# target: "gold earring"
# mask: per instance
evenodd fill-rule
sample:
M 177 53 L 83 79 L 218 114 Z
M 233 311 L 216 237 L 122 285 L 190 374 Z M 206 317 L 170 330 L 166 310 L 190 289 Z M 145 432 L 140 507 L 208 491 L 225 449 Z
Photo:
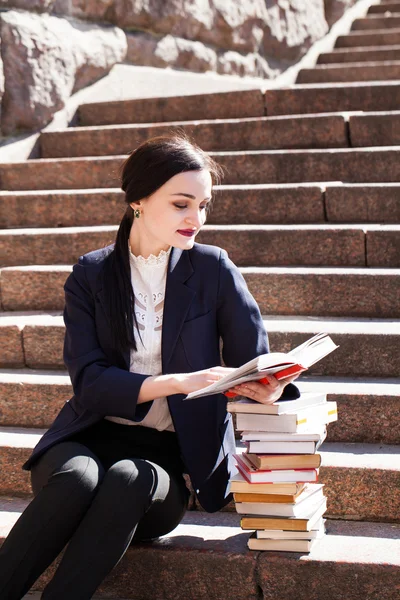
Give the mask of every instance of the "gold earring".
M 141 213 L 140 214 L 140 210 L 138 209 L 134 209 L 134 216 L 135 218 L 139 218 Z

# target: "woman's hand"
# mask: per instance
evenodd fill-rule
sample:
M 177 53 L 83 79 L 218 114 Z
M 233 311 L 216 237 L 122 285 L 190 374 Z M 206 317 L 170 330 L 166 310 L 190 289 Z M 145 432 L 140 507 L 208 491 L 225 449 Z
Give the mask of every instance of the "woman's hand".
M 269 375 L 265 377 L 269 383 L 265 384 L 257 382 L 249 382 L 234 387 L 228 390 L 228 391 L 248 398 L 264 404 L 271 404 L 276 401 L 281 397 L 284 387 L 289 383 L 293 382 L 298 376 L 298 375 L 288 378 L 286 378 L 280 381 L 273 375 Z
M 197 391 L 214 383 L 235 370 L 234 368 L 230 368 L 218 366 L 207 369 L 190 373 L 184 373 L 175 375 L 178 389 L 177 393 L 188 394 Z

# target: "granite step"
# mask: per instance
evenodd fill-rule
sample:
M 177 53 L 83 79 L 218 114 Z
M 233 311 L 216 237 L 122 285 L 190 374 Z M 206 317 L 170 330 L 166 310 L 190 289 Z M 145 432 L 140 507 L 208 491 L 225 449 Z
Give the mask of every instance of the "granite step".
M 400 251 L 399 242 L 400 225 L 373 225 L 314 224 L 300 225 L 205 225 L 195 239 L 201 243 L 216 245 L 228 251 L 232 260 L 239 266 L 323 266 L 400 268 Z M 118 226 L 94 226 L 92 227 L 75 227 L 32 229 L 9 229 L 0 231 L 4 257 L 3 266 L 74 264 L 81 255 L 98 248 L 114 243 Z M 254 248 L 260 249 L 255 255 Z
M 281 150 L 233 152 L 211 152 L 210 154 L 225 170 L 224 184 L 239 185 L 274 183 L 298 183 L 303 182 L 340 181 L 348 183 L 400 182 L 400 172 L 398 168 L 399 154 L 398 147 L 390 147 L 296 150 Z M 0 189 L 9 191 L 102 188 L 112 188 L 119 187 L 119 170 L 126 155 L 114 156 L 75 158 L 41 159 L 16 163 L 0 163 Z
M 263 314 L 364 317 L 381 318 L 400 318 L 400 269 L 305 267 L 242 267 L 241 271 Z M 0 305 L 2 311 L 62 310 L 64 306 L 64 283 L 72 269 L 71 265 L 32 265 L 27 266 L 7 267 L 0 270 L 0 280 L 1 288 Z
M 393 522 L 400 521 L 397 509 L 400 501 L 400 446 L 376 444 L 332 443 L 324 442 L 319 451 L 322 456 L 322 463 L 319 474 L 319 482 L 325 484 L 325 493 L 328 499 L 328 515 L 337 518 L 352 518 L 356 520 L 386 521 Z M 29 473 L 21 470 L 21 466 L 30 455 L 32 449 L 38 442 L 44 431 L 31 429 L 0 427 L 0 495 L 26 496 L 31 494 L 30 477 Z M 363 493 L 365 489 L 369 490 L 368 496 Z M 226 510 L 233 510 L 233 503 Z
M 340 417 L 340 421 L 330 424 L 328 438 L 329 442 L 353 442 L 393 444 L 400 444 L 400 428 L 393 426 L 398 418 L 400 403 L 400 379 L 391 379 L 316 377 L 302 375 L 296 382 L 302 391 L 328 393 L 328 400 L 337 401 Z M 30 369 L 2 369 L 0 373 L 0 427 L 20 427 L 45 429 L 49 427 L 63 405 L 73 394 L 72 386 L 67 371 L 49 371 Z
M 394 13 L 400 13 L 400 2 L 398 1 L 387 0 L 383 0 L 378 4 L 370 6 L 367 14 L 387 13 L 385 12 Z
M 39 136 L 41 158 L 55 158 L 128 154 L 140 144 L 152 137 L 166 134 L 172 131 L 183 131 L 188 135 L 205 151 L 276 149 L 293 148 L 323 148 L 348 147 L 348 140 L 344 115 L 308 115 L 297 117 L 263 117 L 244 119 L 228 119 L 196 121 L 178 121 L 164 123 L 160 125 L 148 124 L 134 125 L 130 124 L 71 128 L 44 132 Z
M 392 319 L 344 318 L 273 316 L 264 316 L 264 324 L 269 335 L 272 350 L 287 352 L 320 331 L 331 335 L 340 348 L 320 362 L 310 368 L 309 374 L 339 377 L 362 377 L 397 378 L 400 372 L 400 319 Z M 66 369 L 62 358 L 65 329 L 62 314 L 56 311 L 40 312 L 28 312 L 4 313 L 0 318 L 0 368 Z
M 117 101 L 81 104 L 78 109 L 78 121 L 81 126 L 133 123 L 153 123 L 167 121 L 182 121 L 204 119 L 231 119 L 255 117 L 261 117 L 265 115 L 265 106 L 263 94 L 260 89 L 239 91 L 154 98 L 145 98 Z
M 249 532 L 242 531 L 239 526 L 240 518 L 237 514 L 223 513 L 210 514 L 188 510 L 180 525 L 172 532 L 151 544 L 139 544 L 130 548 L 96 593 L 99 598 L 122 597 L 134 600 L 186 600 L 190 599 L 203 600 L 269 600 L 273 598 L 292 600 L 295 588 L 297 600 L 340 600 L 345 597 L 354 600 L 397 600 L 396 588 L 399 570 L 400 526 L 390 523 L 375 523 L 334 520 L 327 520 L 327 535 L 315 546 L 310 554 L 248 551 L 247 546 Z M 4 537 L 28 502 L 24 499 L 4 498 L 0 524 Z M 59 558 L 34 585 L 35 590 L 43 589 L 57 567 Z M 310 585 L 318 577 L 318 586 Z
M 361 30 L 371 30 L 396 29 L 400 28 L 400 6 L 398 6 L 398 12 L 392 12 L 388 15 L 377 14 L 371 13 L 366 17 L 357 19 L 353 21 L 351 29 L 352 31 Z
M 339 48 L 333 51 L 320 54 L 318 58 L 317 64 L 332 64 L 352 62 L 352 63 L 359 62 L 395 61 L 400 60 L 400 45 L 394 45 L 394 46 L 355 48 Z
M 390 80 L 400 80 L 400 60 L 394 60 L 392 61 L 361 62 L 338 64 L 334 64 L 318 65 L 312 68 L 301 69 L 295 82 L 301 84 L 308 83 L 339 82 L 377 81 Z
M 375 81 L 376 82 L 338 83 L 326 83 L 301 85 L 297 84 L 287 88 L 266 90 L 265 94 L 267 111 L 267 115 L 278 115 L 324 113 L 340 111 L 383 111 L 398 110 L 400 103 L 400 83 L 396 81 L 385 82 Z M 400 29 L 399 31 L 398 45 L 400 45 Z
M 294 184 L 223 185 L 214 187 L 214 199 L 212 207 L 207 216 L 207 224 L 297 224 L 330 222 L 347 223 L 398 223 L 400 219 L 400 184 L 393 183 L 357 184 L 344 184 L 340 182 L 306 183 Z M 125 211 L 124 193 L 116 188 L 88 190 L 61 190 L 17 192 L 0 192 L 0 228 L 40 228 L 82 226 L 93 226 L 107 224 L 118 225 Z
M 395 111 L 391 112 L 379 112 L 360 115 L 349 115 L 349 134 L 352 146 L 355 147 L 394 145 L 400 145 L 400 111 Z
M 361 30 L 351 31 L 350 34 L 338 36 L 335 43 L 335 48 L 353 47 L 380 46 L 387 46 L 398 45 L 400 42 L 400 28 L 392 29 L 388 29 L 384 29 L 376 30 L 375 31 Z

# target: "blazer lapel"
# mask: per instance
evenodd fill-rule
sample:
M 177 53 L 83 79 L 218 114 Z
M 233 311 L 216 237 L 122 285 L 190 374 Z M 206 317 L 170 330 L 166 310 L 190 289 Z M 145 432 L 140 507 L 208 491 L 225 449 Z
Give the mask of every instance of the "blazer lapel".
M 172 247 L 167 270 L 166 287 L 164 305 L 162 332 L 162 369 L 164 373 L 166 370 L 188 311 L 196 292 L 186 286 L 184 282 L 193 274 L 193 268 L 188 253 L 176 248 Z M 101 304 L 108 327 L 112 327 L 108 316 L 107 304 L 102 281 L 100 276 L 96 293 L 96 300 Z M 130 353 L 129 350 L 117 355 L 119 366 L 124 367 L 129 370 L 130 363 Z
M 167 273 L 166 288 L 164 306 L 162 332 L 162 369 L 163 373 L 167 372 L 168 365 L 187 314 L 196 292 L 185 285 L 185 281 L 192 275 L 193 269 L 188 252 L 172 247 Z

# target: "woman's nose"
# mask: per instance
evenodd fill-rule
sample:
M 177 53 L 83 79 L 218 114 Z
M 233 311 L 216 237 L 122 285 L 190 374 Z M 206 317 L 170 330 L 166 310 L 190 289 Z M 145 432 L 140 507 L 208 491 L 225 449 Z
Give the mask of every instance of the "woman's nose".
M 203 219 L 202 215 L 200 211 L 197 211 L 192 213 L 187 217 L 186 222 L 192 226 L 197 228 L 201 226 L 203 223 Z

